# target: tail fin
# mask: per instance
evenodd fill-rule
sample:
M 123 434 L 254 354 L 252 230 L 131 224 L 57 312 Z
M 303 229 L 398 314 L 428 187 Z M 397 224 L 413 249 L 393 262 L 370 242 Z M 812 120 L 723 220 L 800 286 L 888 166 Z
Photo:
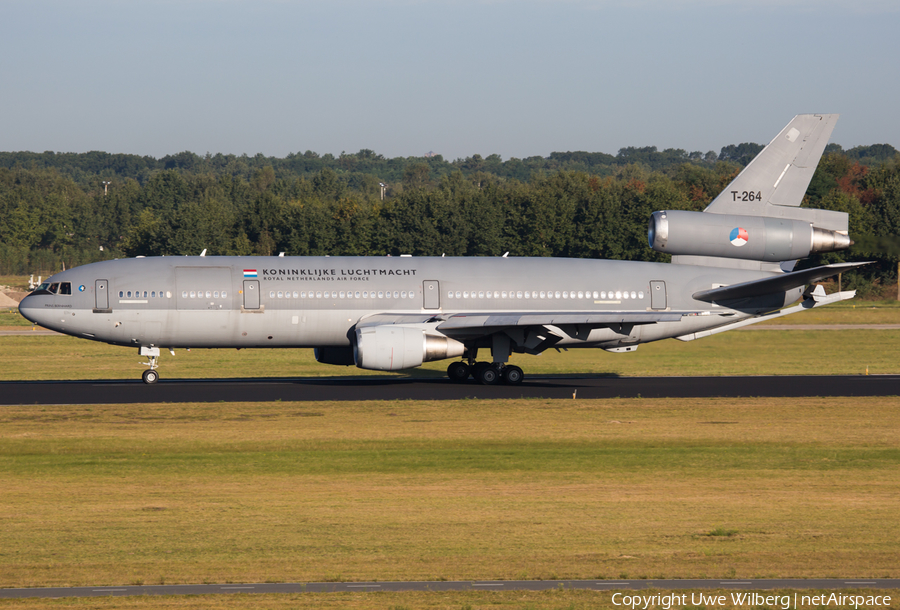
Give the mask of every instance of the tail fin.
M 796 116 L 751 162 L 704 211 L 712 213 L 763 216 L 779 215 L 769 207 L 774 206 L 799 207 L 838 118 L 837 114 L 809 114 Z
M 796 116 L 705 209 L 704 214 L 762 217 L 807 223 L 814 228 L 848 235 L 848 217 L 847 213 L 799 207 L 838 119 L 838 114 L 806 114 Z M 673 255 L 672 263 L 775 270 L 793 268 L 793 260 L 778 265 L 767 262 L 738 261 L 714 256 Z

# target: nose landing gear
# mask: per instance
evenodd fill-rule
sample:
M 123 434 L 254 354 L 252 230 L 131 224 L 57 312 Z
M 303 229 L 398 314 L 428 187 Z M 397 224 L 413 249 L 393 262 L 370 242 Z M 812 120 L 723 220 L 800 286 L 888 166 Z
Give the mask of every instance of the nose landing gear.
M 159 374 L 157 370 L 158 366 L 158 359 L 160 355 L 160 349 L 157 347 L 146 347 L 142 346 L 139 351 L 140 355 L 148 357 L 148 362 L 139 363 L 149 366 L 150 368 L 142 373 L 142 381 L 146 384 L 155 384 L 159 379 Z

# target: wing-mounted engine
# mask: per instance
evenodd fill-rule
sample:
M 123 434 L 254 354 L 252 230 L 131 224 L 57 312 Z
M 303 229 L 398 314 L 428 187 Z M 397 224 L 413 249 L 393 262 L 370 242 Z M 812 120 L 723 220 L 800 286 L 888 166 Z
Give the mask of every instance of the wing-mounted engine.
M 810 221 L 766 216 L 750 216 L 684 211 L 657 211 L 652 214 L 648 231 L 649 246 L 654 250 L 675 255 L 687 255 L 717 257 L 770 262 L 790 261 L 808 257 L 810 254 L 848 249 L 853 243 L 846 233 L 815 227 Z
M 356 366 L 363 369 L 392 371 L 416 367 L 425 362 L 462 356 L 465 349 L 463 343 L 445 336 L 427 333 L 423 328 L 393 325 L 359 327 L 356 331 L 356 343 L 353 349 Z

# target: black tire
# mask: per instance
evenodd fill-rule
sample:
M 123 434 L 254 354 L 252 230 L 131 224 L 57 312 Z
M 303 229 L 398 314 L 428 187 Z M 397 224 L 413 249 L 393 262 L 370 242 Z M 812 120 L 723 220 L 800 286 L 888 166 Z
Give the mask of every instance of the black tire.
M 502 375 L 503 383 L 510 385 L 517 385 L 521 384 L 524 378 L 524 373 L 521 368 L 514 366 L 508 366 L 504 368 Z
M 497 383 L 500 378 L 500 372 L 493 366 L 488 365 L 478 369 L 477 378 L 480 383 L 484 385 L 492 385 Z
M 448 366 L 447 373 L 450 380 L 456 382 L 461 382 L 466 381 L 469 377 L 471 372 L 468 364 L 461 362 L 453 362 Z
M 475 362 L 471 368 L 471 375 L 475 380 L 479 380 L 481 372 L 484 368 L 491 366 L 491 364 L 486 362 Z
M 142 379 L 145 384 L 155 384 L 159 379 L 159 375 L 157 371 L 152 369 L 149 369 L 144 371 L 142 375 Z

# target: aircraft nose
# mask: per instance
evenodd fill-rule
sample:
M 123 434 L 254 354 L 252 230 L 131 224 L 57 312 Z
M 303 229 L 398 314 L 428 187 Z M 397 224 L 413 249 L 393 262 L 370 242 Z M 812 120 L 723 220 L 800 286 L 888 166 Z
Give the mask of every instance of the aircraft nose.
M 41 324 L 40 315 L 41 310 L 43 309 L 38 306 L 36 296 L 28 295 L 22 299 L 22 300 L 19 304 L 18 308 L 21 315 L 34 324 Z

